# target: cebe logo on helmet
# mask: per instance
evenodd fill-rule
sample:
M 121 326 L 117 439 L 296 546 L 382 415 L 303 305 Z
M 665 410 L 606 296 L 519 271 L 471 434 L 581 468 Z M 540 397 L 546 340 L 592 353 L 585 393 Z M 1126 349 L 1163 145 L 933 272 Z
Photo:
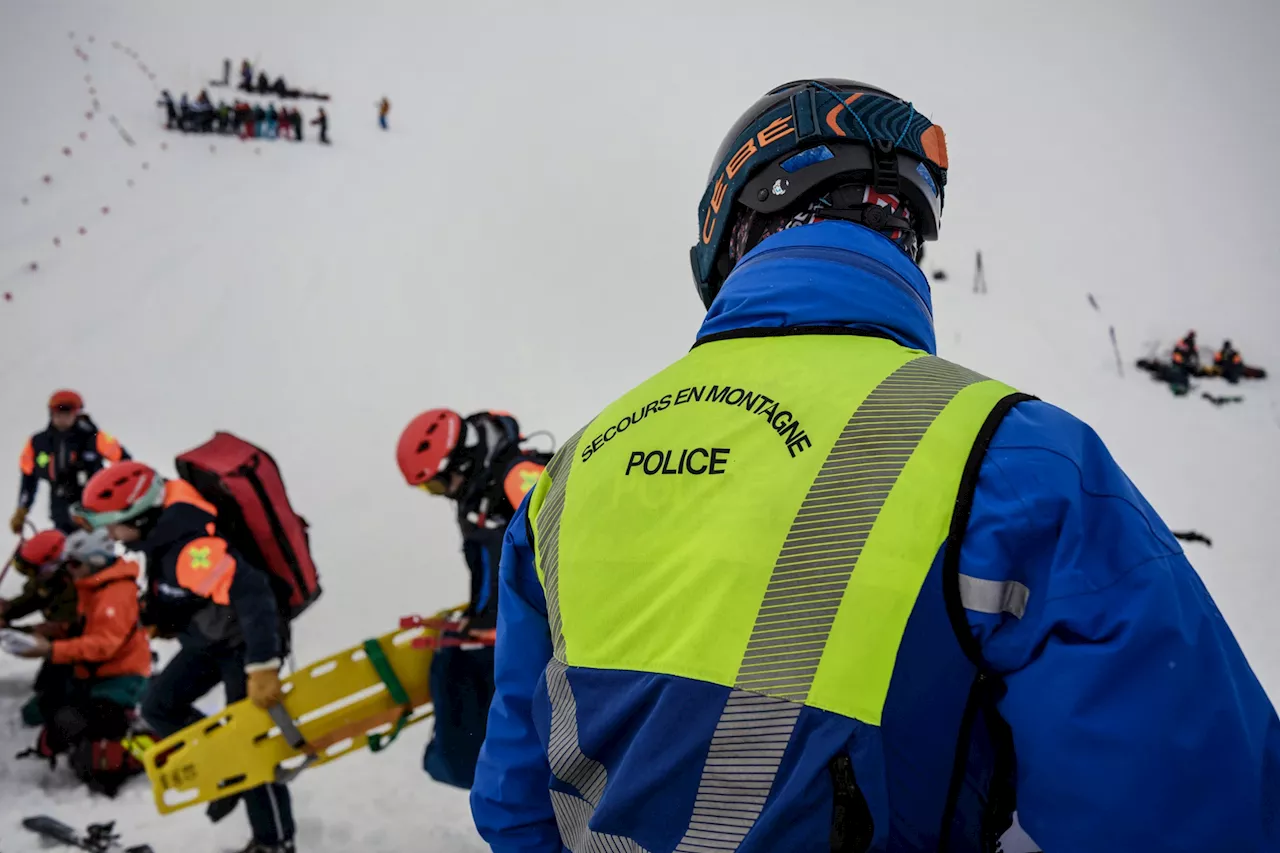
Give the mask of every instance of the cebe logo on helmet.
M 463 419 L 457 412 L 446 409 L 433 409 L 416 416 L 402 432 L 397 448 L 397 463 L 407 483 L 437 495 L 445 493 L 446 487 L 441 476 L 446 471 L 451 456 L 456 448 L 463 426 Z
M 717 150 L 699 210 L 699 240 L 689 252 L 697 294 L 708 309 L 731 269 L 725 239 L 734 209 L 739 204 L 761 213 L 778 213 L 807 202 L 822 190 L 856 182 L 905 198 L 915 218 L 910 224 L 889 216 L 876 205 L 823 211 L 823 218 L 857 222 L 876 229 L 910 227 L 924 240 L 936 240 L 941 220 L 948 161 L 943 129 L 916 112 L 913 105 L 877 87 L 845 79 L 812 79 L 790 82 L 768 92 L 740 117 Z
M 83 408 L 83 399 L 77 392 L 67 389 L 62 389 L 54 392 L 48 402 L 48 408 L 52 411 L 79 413 Z
M 130 460 L 117 463 L 101 470 L 90 478 L 84 488 L 81 502 L 71 512 L 93 529 L 130 521 L 162 504 L 164 499 L 164 482 L 155 470 L 142 463 Z

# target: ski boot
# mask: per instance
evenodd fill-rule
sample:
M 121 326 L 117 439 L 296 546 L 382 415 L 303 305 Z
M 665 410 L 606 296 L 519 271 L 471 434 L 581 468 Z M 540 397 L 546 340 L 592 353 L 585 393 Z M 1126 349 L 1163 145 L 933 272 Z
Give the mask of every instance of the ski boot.
M 256 841 L 251 841 L 248 846 L 242 849 L 239 853 L 296 853 L 295 848 L 295 844 L 293 840 L 289 840 L 273 844 Z

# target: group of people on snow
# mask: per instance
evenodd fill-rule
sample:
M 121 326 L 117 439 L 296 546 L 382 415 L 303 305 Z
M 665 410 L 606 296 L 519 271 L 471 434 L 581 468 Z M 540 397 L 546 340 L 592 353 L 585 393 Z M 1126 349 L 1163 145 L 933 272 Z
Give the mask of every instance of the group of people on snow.
M 240 81 L 237 87 L 242 92 L 265 95 L 270 94 L 285 99 L 311 98 L 328 101 L 329 95 L 311 92 L 305 92 L 288 86 L 285 79 L 281 76 L 272 81 L 264 71 L 258 69 L 255 82 L 255 68 L 249 60 L 244 59 L 239 69 Z M 230 59 L 224 61 L 224 77 L 221 85 L 225 85 L 229 77 Z
M 1224 340 L 1221 347 L 1214 353 L 1211 362 L 1206 363 L 1201 353 L 1195 330 L 1191 330 L 1174 344 L 1167 361 L 1148 359 L 1138 360 L 1138 366 L 1151 374 L 1153 379 L 1167 383 L 1175 396 L 1185 396 L 1190 389 L 1192 377 L 1219 377 L 1234 386 L 1245 379 L 1264 379 L 1268 375 L 1264 369 L 1245 363 L 1242 356 L 1229 339 Z M 1216 397 L 1207 393 L 1202 395 L 1216 403 L 1242 401 L 1243 397 Z
M 706 316 L 688 353 L 611 404 L 554 454 L 530 450 L 514 416 L 432 409 L 413 419 L 398 439 L 397 461 L 406 484 L 454 502 L 472 587 L 465 618 L 450 630 L 469 642 L 435 651 L 430 671 L 436 730 L 423 762 L 432 778 L 471 789 L 472 818 L 495 853 L 541 850 L 996 850 L 1014 815 L 1044 850 L 1275 849 L 1280 834 L 1280 719 L 1216 605 L 1167 526 L 1086 424 L 1053 405 L 937 357 L 929 283 L 918 264 L 923 241 L 938 239 L 948 168 L 945 136 L 924 110 L 879 88 L 845 79 L 801 80 L 773 88 L 739 118 L 720 145 L 701 199 L 691 268 Z M 217 682 L 266 706 L 280 700 L 279 661 L 289 635 L 239 554 L 210 604 L 233 609 L 243 633 L 234 647 L 201 633 L 204 620 L 177 617 L 183 650 L 142 695 L 141 714 L 161 735 L 196 716 L 186 703 Z M 72 517 L 145 554 L 182 615 L 209 604 L 190 580 L 193 542 L 206 543 L 218 520 L 200 496 L 121 454 L 86 482 Z M 292 835 L 259 825 L 267 795 L 288 799 L 280 785 L 255 791 L 253 853 L 292 851 Z M 1224 346 L 1216 368 L 1234 375 L 1239 353 Z M 1195 340 L 1181 347 L 1181 370 L 1191 371 Z M 142 623 L 159 604 L 152 591 L 143 596 Z
M 202 90 L 192 102 L 184 92 L 176 104 L 168 90 L 164 90 L 157 105 L 166 108 L 166 128 L 184 132 L 230 134 L 243 138 L 290 139 L 299 142 L 304 141 L 304 123 L 318 127 L 318 139 L 323 144 L 329 144 L 327 114 L 323 107 L 318 108 L 317 115 L 307 123 L 299 110 L 286 106 L 253 104 L 237 99 L 232 105 L 220 100 L 215 106 L 209 98 L 207 91 Z
M 133 460 L 115 439 L 97 430 L 75 391 L 57 391 L 49 401 L 49 427 L 31 438 L 22 454 L 22 487 L 10 528 L 22 533 L 40 479 L 50 482 L 57 526 L 22 540 L 12 562 L 27 581 L 20 595 L 0 603 L 0 626 L 27 638 L 12 653 L 43 661 L 22 721 L 40 730 L 27 754 L 55 762 L 64 754 L 76 774 L 93 789 L 111 794 L 140 769 L 139 755 L 144 748 L 202 718 L 193 703 L 220 682 L 230 703 L 246 697 L 265 708 L 281 701 L 279 669 L 289 649 L 289 620 L 268 577 L 218 534 L 218 510 L 184 479 L 165 480 L 151 467 Z M 500 411 L 467 415 L 436 408 L 414 418 L 397 442 L 397 463 L 408 484 L 455 502 L 464 558 L 471 575 L 470 599 L 448 634 L 458 642 L 443 645 L 432 658 L 431 682 L 436 729 L 422 759 L 425 771 L 440 782 L 471 787 L 493 692 L 493 649 L 498 601 L 498 571 L 507 524 L 551 455 L 528 447 L 515 417 Z M 289 790 L 281 783 L 212 802 L 206 812 L 216 822 L 244 800 L 253 832 L 249 853 L 286 853 L 293 849 L 294 828 Z M 151 639 L 177 639 L 181 648 L 164 668 L 152 673 Z M 145 577 L 130 554 L 146 555 Z M 210 585 L 207 569 L 218 565 L 221 576 Z M 38 614 L 43 620 L 18 626 Z
M 71 516 L 87 483 L 108 464 L 128 462 L 129 454 L 116 439 L 96 426 L 76 391 L 59 390 L 50 397 L 48 427 L 30 437 L 21 452 L 18 504 L 9 523 L 14 534 L 23 533 L 40 482 L 49 483 L 49 508 L 54 527 L 22 540 L 9 562 L 25 580 L 21 594 L 9 600 L 0 599 L 0 628 L 5 631 L 6 646 L 17 656 L 43 659 L 31 697 L 20 710 L 24 724 L 40 728 L 34 747 L 26 753 L 53 761 L 64 754 L 75 774 L 94 789 L 113 794 L 122 782 L 140 770 L 130 731 L 145 679 L 150 675 L 152 660 L 145 632 L 138 627 L 137 563 L 119 558 L 105 533 L 82 530 Z M 39 615 L 40 621 L 19 630 L 14 623 Z
M 216 507 L 184 479 L 165 480 L 151 467 L 130 458 L 121 445 L 94 425 L 77 393 L 59 390 L 50 399 L 50 424 L 30 439 L 21 456 L 22 485 L 10 528 L 22 532 L 39 480 L 50 482 L 54 527 L 22 540 L 11 561 L 27 581 L 20 596 L 0 603 L 0 627 L 5 628 L 6 649 L 17 656 L 43 660 L 30 701 L 23 707 L 23 723 L 40 728 L 29 754 L 55 762 L 64 754 L 77 775 L 94 789 L 113 795 L 123 781 L 141 771 L 138 754 L 149 744 L 203 718 L 193 702 L 221 683 L 229 703 L 247 697 L 263 708 L 281 701 L 279 669 L 288 651 L 290 627 L 270 580 L 221 536 Z M 208 816 L 218 821 L 244 800 L 253 832 L 249 853 L 284 853 L 293 849 L 294 826 L 288 788 L 275 783 L 211 803 Z M 153 674 L 150 639 L 177 639 L 180 649 L 163 669 Z M 20 626 L 15 623 L 39 613 L 44 621 Z M 145 577 L 130 554 L 145 555 Z

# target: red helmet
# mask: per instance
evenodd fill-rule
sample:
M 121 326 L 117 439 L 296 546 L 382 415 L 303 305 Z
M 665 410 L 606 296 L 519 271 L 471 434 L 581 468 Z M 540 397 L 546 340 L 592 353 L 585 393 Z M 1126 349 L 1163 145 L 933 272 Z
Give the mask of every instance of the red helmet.
M 37 534 L 20 545 L 17 555 L 21 571 L 25 566 L 27 574 L 33 573 L 45 567 L 59 562 L 67 537 L 59 530 L 47 530 Z
M 79 413 L 83 408 L 83 400 L 77 392 L 67 389 L 54 391 L 49 400 L 48 406 L 51 411 L 55 410 Z
M 462 433 L 463 419 L 457 412 L 446 409 L 433 409 L 419 415 L 412 420 L 401 434 L 397 449 L 397 462 L 407 483 L 413 486 L 422 486 L 443 471 L 456 447 Z
M 164 496 L 164 481 L 155 470 L 142 463 L 130 460 L 116 463 L 99 471 L 90 478 L 83 490 L 81 503 L 72 511 L 94 529 L 110 524 L 127 522 L 162 504 Z

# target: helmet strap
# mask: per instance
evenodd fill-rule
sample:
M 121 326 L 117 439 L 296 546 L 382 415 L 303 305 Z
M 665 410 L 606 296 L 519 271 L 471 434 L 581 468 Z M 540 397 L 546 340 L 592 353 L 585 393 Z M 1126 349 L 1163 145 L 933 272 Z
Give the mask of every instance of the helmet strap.
M 844 185 L 831 191 L 829 197 L 832 205 L 817 212 L 820 219 L 834 219 L 859 224 L 881 233 L 898 231 L 915 236 L 916 253 L 918 257 L 920 242 L 910 220 L 906 217 L 893 213 L 887 208 L 873 202 L 863 202 L 864 192 L 860 185 Z M 881 192 L 877 187 L 876 192 Z
M 884 230 L 914 231 L 909 220 L 892 213 L 884 207 L 874 203 L 866 203 L 862 201 L 861 189 L 847 186 L 835 190 L 830 194 L 832 205 L 818 212 L 818 216 L 823 219 L 836 219 L 863 225 L 877 231 Z
M 892 141 L 884 139 L 877 139 L 872 142 L 871 149 L 873 164 L 873 176 L 872 187 L 880 194 L 899 195 L 901 186 L 897 159 L 896 146 Z

